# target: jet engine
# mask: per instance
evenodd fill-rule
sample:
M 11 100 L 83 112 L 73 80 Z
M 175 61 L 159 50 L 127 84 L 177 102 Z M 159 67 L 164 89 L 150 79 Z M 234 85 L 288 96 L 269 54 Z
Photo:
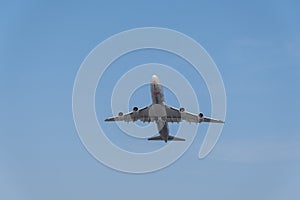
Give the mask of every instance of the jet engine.
M 181 112 L 185 112 L 185 108 L 180 108 L 179 111 Z
M 133 110 L 135 112 L 139 111 L 138 110 L 138 107 L 134 107 Z
M 120 112 L 119 111 L 118 116 L 122 117 L 120 116 L 123 116 L 123 112 Z
M 203 118 L 204 114 L 203 116 L 203 113 L 199 113 L 199 117 L 202 118 Z

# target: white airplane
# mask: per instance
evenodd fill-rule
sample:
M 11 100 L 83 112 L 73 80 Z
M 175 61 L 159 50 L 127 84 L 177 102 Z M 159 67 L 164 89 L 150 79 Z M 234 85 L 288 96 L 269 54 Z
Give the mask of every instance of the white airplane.
M 164 97 L 162 87 L 160 84 L 159 79 L 156 75 L 152 76 L 151 88 L 152 104 L 146 107 L 139 110 L 138 107 L 134 107 L 132 112 L 125 114 L 121 112 L 116 117 L 109 118 L 104 121 L 117 121 L 134 122 L 138 120 L 145 122 L 154 122 L 157 124 L 157 128 L 159 132 L 159 136 L 148 138 L 148 140 L 164 140 L 166 143 L 168 140 L 181 141 L 185 141 L 185 139 L 171 136 L 169 134 L 168 122 L 180 122 L 183 120 L 190 122 L 198 123 L 205 122 L 220 123 L 224 123 L 224 121 L 210 118 L 206 117 L 201 113 L 197 114 L 193 114 L 185 111 L 185 109 L 181 108 L 177 109 L 169 106 L 164 103 Z

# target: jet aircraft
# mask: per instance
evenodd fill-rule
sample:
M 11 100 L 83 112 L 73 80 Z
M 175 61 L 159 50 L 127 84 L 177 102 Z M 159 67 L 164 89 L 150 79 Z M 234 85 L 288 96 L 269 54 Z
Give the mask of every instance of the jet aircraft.
M 148 138 L 148 140 L 162 140 L 166 142 L 169 140 L 180 141 L 185 141 L 185 139 L 169 135 L 169 131 L 168 122 L 179 122 L 184 121 L 196 123 L 206 122 L 219 123 L 224 123 L 224 121 L 216 119 L 206 117 L 202 114 L 204 113 L 194 114 L 186 111 L 185 108 L 181 108 L 177 109 L 172 107 L 165 104 L 164 99 L 163 89 L 158 77 L 156 75 L 152 75 L 152 80 L 150 85 L 152 101 L 152 104 L 139 110 L 138 107 L 134 107 L 132 112 L 125 114 L 121 112 L 118 113 L 118 116 L 110 118 L 104 120 L 109 122 L 113 121 L 117 121 L 134 122 L 138 120 L 145 122 L 155 122 L 157 126 L 158 132 L 159 130 L 159 135 L 154 137 Z

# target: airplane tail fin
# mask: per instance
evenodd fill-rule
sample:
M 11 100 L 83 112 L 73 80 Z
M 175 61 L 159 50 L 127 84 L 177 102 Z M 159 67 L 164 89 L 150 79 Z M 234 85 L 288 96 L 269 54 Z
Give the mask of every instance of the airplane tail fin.
M 172 136 L 168 136 L 168 140 L 179 141 L 185 141 L 185 139 L 183 138 L 176 137 Z M 148 138 L 148 140 L 165 140 L 160 137 L 162 136 L 156 136 L 154 137 Z

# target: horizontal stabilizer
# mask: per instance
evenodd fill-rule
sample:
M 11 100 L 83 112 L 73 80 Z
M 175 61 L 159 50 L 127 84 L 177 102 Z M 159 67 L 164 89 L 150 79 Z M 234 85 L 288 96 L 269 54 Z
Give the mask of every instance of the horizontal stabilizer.
M 149 140 L 164 140 L 160 137 L 162 136 L 157 136 L 153 137 L 147 139 Z
M 184 140 L 186 139 L 177 137 L 171 136 L 170 137 L 169 135 L 168 140 L 179 141 L 186 141 Z
M 172 136 L 168 136 L 168 140 L 179 141 L 185 141 L 185 139 L 183 138 L 176 137 Z M 148 138 L 148 140 L 165 140 L 160 137 L 162 136 L 156 136 L 154 137 Z

